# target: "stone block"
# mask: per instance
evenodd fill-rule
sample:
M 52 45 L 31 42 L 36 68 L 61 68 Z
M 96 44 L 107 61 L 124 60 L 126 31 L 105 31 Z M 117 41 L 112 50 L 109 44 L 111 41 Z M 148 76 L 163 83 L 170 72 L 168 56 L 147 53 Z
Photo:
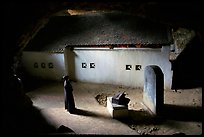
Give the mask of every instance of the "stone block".
M 107 107 L 108 111 L 110 114 L 112 118 L 123 118 L 128 116 L 128 106 L 115 104 L 116 103 L 112 103 L 112 97 L 107 97 Z

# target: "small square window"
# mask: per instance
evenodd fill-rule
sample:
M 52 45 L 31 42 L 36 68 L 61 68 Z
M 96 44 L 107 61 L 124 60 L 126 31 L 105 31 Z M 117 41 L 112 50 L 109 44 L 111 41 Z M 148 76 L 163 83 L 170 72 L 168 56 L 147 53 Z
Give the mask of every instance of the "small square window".
M 131 70 L 132 69 L 132 65 L 126 65 L 126 70 Z
M 95 63 L 90 63 L 90 68 L 95 68 Z
M 142 65 L 141 67 L 141 65 L 136 65 L 135 68 L 135 70 L 141 70 Z
M 50 68 L 54 68 L 54 67 L 53 63 L 49 63 L 48 66 Z
M 41 68 L 45 68 L 46 66 L 46 64 L 45 63 L 41 63 Z
M 38 68 L 38 63 L 36 61 L 34 64 L 34 68 Z
M 87 68 L 87 64 L 86 63 L 82 63 L 82 68 Z

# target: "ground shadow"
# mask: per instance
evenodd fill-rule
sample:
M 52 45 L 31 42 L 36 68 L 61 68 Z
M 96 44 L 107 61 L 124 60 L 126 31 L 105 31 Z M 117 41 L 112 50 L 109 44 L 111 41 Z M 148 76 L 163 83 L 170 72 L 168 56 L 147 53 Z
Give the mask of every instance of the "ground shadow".
M 76 108 L 74 112 L 72 114 L 80 115 L 87 116 L 99 116 L 95 113 L 87 110 L 81 110 L 83 109 Z
M 102 114 L 95 112 L 90 111 L 77 108 L 76 109 L 72 114 L 80 115 L 94 117 L 99 117 L 110 118 Z
M 57 129 L 57 131 L 55 132 L 60 133 L 70 133 L 75 134 L 75 132 L 71 129 L 63 125 L 60 125 Z M 59 135 L 59 134 L 58 133 L 58 135 Z
M 128 117 L 120 118 L 115 118 L 124 123 L 128 125 L 149 125 L 153 124 L 155 125 L 159 125 L 166 121 L 167 120 L 186 121 L 192 121 L 201 122 L 202 120 L 202 107 L 183 106 L 165 104 L 163 108 L 163 110 L 160 115 L 153 115 L 146 110 L 129 110 L 128 113 Z
M 162 120 L 158 117 L 156 117 L 152 115 L 147 111 L 143 110 L 129 110 L 128 113 L 128 117 L 116 118 L 118 120 L 128 125 L 144 125 L 155 124 L 159 124 L 161 121 Z
M 168 119 L 180 121 L 198 121 L 198 122 L 202 121 L 202 107 L 196 106 L 198 107 L 194 106 L 183 106 L 167 104 L 164 104 L 163 110 L 162 112 L 162 116 L 164 119 Z
M 29 107 L 24 109 L 17 108 L 13 108 L 9 110 L 5 111 L 4 111 L 2 123 L 3 125 L 3 133 L 8 134 L 12 134 L 19 135 L 17 134 L 23 135 L 21 134 L 35 135 L 52 133 L 56 133 L 56 128 L 50 123 L 49 123 L 41 113 L 39 109 L 33 106 L 31 106 Z

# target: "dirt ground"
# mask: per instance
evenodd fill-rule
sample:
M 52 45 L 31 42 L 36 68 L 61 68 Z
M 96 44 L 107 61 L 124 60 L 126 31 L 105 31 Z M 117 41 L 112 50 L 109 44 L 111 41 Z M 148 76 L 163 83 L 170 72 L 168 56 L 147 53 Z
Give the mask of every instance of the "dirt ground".
M 26 94 L 32 99 L 34 106 L 38 107 L 51 123 L 57 127 L 64 125 L 70 128 L 77 134 L 104 134 L 109 135 L 113 134 L 126 135 L 171 135 L 175 134 L 184 135 L 202 135 L 202 88 L 179 90 L 176 93 L 172 90 L 164 90 L 164 108 L 163 112 L 161 116 L 154 117 L 148 113 L 147 109 L 143 104 L 143 89 L 127 87 L 116 85 L 97 84 L 77 82 L 72 82 L 74 96 L 75 100 L 76 106 L 84 114 L 79 114 L 73 115 L 68 112 L 64 110 L 64 106 L 63 83 L 54 83 L 44 84 Z M 126 97 L 130 99 L 130 101 L 128 105 L 129 115 L 127 118 L 121 119 L 115 119 L 111 118 L 107 110 L 106 105 L 106 97 L 114 95 L 119 92 L 126 92 Z

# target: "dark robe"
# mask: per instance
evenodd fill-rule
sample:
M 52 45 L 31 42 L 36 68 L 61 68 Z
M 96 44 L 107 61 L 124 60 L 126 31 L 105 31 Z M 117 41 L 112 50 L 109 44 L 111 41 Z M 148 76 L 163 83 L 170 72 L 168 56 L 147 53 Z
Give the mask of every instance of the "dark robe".
M 73 95 L 72 91 L 73 91 L 72 85 L 71 85 L 69 80 L 65 80 L 64 83 L 64 90 L 65 104 L 65 109 L 67 109 L 71 114 L 75 109 L 75 104 Z

